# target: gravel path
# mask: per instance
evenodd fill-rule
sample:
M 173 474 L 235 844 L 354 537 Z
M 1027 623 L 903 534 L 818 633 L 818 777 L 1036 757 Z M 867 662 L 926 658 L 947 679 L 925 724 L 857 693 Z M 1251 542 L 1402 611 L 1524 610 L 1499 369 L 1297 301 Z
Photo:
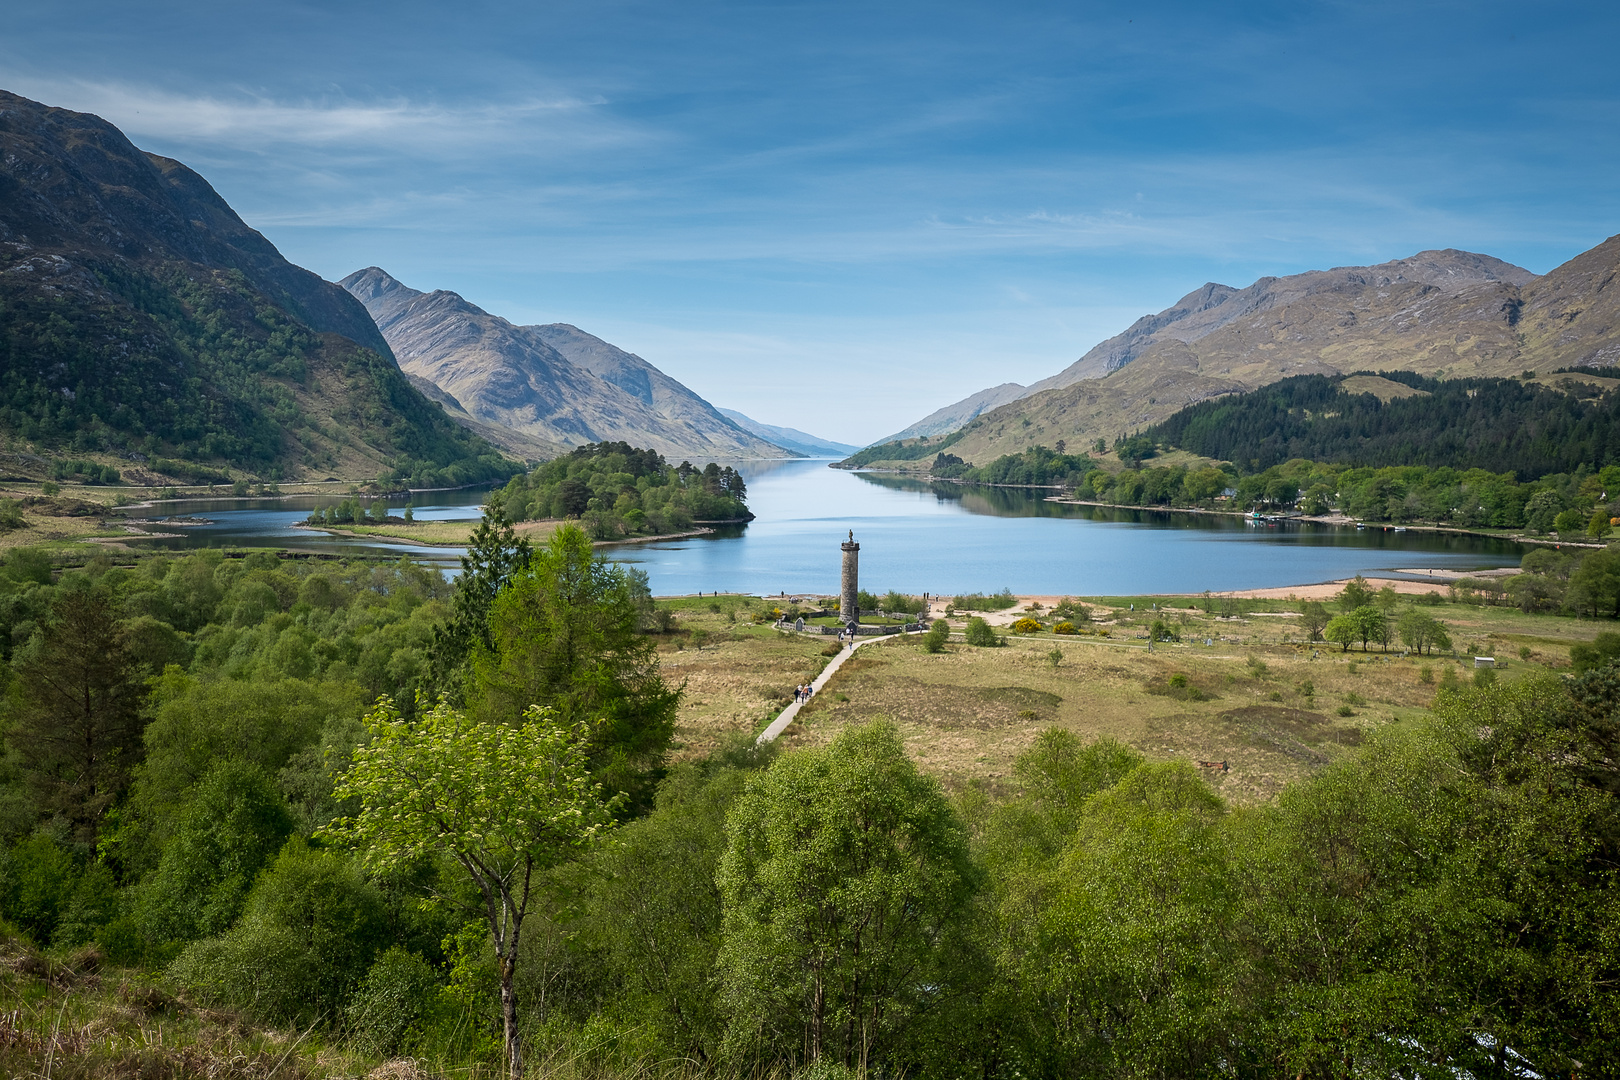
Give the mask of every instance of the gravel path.
M 884 641 L 892 640 L 905 634 L 895 634 L 872 637 L 857 641 L 839 653 L 811 683 L 812 697 L 822 689 L 830 678 L 857 649 Z M 756 745 L 761 745 L 773 741 L 787 728 L 798 714 L 802 702 L 795 701 L 784 709 L 757 738 Z

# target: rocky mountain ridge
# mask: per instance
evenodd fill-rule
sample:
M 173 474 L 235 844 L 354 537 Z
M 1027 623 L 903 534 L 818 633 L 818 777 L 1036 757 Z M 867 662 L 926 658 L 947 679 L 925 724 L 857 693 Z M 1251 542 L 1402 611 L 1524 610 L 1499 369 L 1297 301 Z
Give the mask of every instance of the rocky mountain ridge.
M 1229 393 L 1250 390 L 1292 375 L 1370 370 L 1405 370 L 1446 377 L 1515 375 L 1524 370 L 1543 372 L 1574 364 L 1620 364 L 1620 291 L 1612 287 L 1620 265 L 1620 237 L 1614 237 L 1540 277 L 1490 256 L 1453 250 L 1431 251 L 1371 267 L 1350 267 L 1261 279 L 1243 290 L 1211 282 L 1091 349 L 1067 369 L 1030 386 L 1026 394 L 963 423 L 950 451 L 976 464 L 1041 443 L 1086 446 L 1159 421 L 1186 405 Z
M 361 302 L 389 343 L 404 373 L 428 381 L 454 400 L 468 419 L 564 448 L 599 441 L 624 441 L 673 457 L 792 457 L 788 451 L 740 428 L 697 394 L 639 357 L 568 324 L 522 326 L 490 313 L 447 290 L 425 292 L 408 287 L 376 266 L 346 276 L 338 283 Z

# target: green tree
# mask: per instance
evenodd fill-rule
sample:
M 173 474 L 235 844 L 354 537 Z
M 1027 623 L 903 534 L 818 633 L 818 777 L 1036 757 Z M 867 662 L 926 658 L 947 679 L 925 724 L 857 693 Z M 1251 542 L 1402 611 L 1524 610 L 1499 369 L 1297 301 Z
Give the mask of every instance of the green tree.
M 14 660 L 18 694 L 7 740 L 42 815 L 59 815 L 70 825 L 75 841 L 94 847 L 104 814 L 123 794 L 142 752 L 139 669 L 127 648 L 112 600 L 104 591 L 80 588 L 60 592 L 43 629 Z
M 923 645 L 927 652 L 937 654 L 943 652 L 949 639 L 949 625 L 946 619 L 939 619 L 933 621 L 928 630 L 923 636 Z
M 467 667 L 477 647 L 490 648 L 493 644 L 489 632 L 489 614 L 497 595 L 510 579 L 528 563 L 533 548 L 527 539 L 518 537 L 511 521 L 507 518 L 502 493 L 494 493 L 487 501 L 482 518 L 470 540 L 468 550 L 460 559 L 462 572 L 457 580 L 450 619 L 435 630 L 429 653 L 431 683 L 438 691 L 457 703 L 462 702 Z
M 1451 648 L 1451 640 L 1444 624 L 1425 613 L 1414 608 L 1403 612 L 1398 621 L 1398 632 L 1402 642 L 1422 654 L 1427 650 L 1433 651 Z
M 1611 547 L 1585 554 L 1570 576 L 1565 599 L 1570 605 L 1595 617 L 1601 614 L 1620 618 L 1620 552 Z
M 1031 1029 L 1030 1071 L 1056 1075 L 1117 1076 L 1184 1075 L 1216 1070 L 1230 1050 L 1218 1033 L 1231 1026 L 1229 991 L 1220 973 L 1234 956 L 1231 914 L 1236 897 L 1231 865 L 1221 833 L 1224 806 L 1189 764 L 1140 764 L 1085 802 L 1059 858 L 1015 874 L 1000 904 L 1004 936 L 999 961 L 1007 982 L 1018 989 L 1022 1016 Z
M 317 742 L 325 725 L 341 715 L 351 723 L 364 707 L 359 686 L 277 679 L 200 679 L 172 669 L 154 681 L 147 709 L 151 719 L 144 733 L 146 756 L 136 773 L 129 800 L 134 811 L 116 836 L 120 858 L 137 869 L 148 869 L 176 827 L 183 806 L 209 770 L 226 761 L 255 765 L 268 778 L 275 778 L 299 752 Z
M 853 1068 L 892 1059 L 917 1013 L 944 989 L 940 976 L 950 960 L 952 932 L 976 888 L 963 827 L 936 781 L 917 772 L 892 724 L 881 721 L 845 731 L 826 748 L 802 751 L 779 760 L 736 801 L 726 823 L 729 842 L 717 874 L 724 905 L 724 934 L 717 967 L 722 1008 L 729 1020 L 727 1046 L 737 1058 L 828 1060 Z
M 1564 498 L 1556 490 L 1544 489 L 1531 496 L 1525 504 L 1524 513 L 1527 528 L 1533 532 L 1545 533 L 1553 530 L 1555 518 L 1564 510 Z
M 1576 536 L 1584 531 L 1591 516 L 1576 508 L 1570 508 L 1559 513 L 1554 519 L 1551 530 L 1559 533 L 1561 537 L 1568 538 Z
M 723 1027 L 713 989 L 715 962 L 720 945 L 721 897 L 715 874 L 726 845 L 725 817 L 749 778 L 774 759 L 773 747 L 755 747 L 751 740 L 740 740 L 703 761 L 681 764 L 660 784 L 656 806 L 649 815 L 625 825 L 591 862 L 593 886 L 584 921 L 585 935 L 624 985 L 650 1006 L 643 1014 L 669 1053 L 704 1061 L 711 1059 Z
M 1301 624 L 1307 635 L 1307 639 L 1311 641 L 1323 640 L 1323 632 L 1329 621 L 1330 617 L 1324 604 L 1319 601 L 1306 601 L 1301 606 Z
M 592 722 L 591 761 L 608 789 L 630 793 L 636 803 L 645 802 L 661 768 L 671 740 L 682 689 L 669 687 L 660 676 L 655 642 L 639 630 L 644 615 L 631 581 L 621 568 L 596 555 L 588 538 L 576 527 L 562 527 L 498 595 L 489 615 L 490 646 L 476 648 L 472 710 L 483 721 L 511 722 L 532 705 L 549 706 L 563 724 Z
M 139 918 L 147 934 L 157 942 L 188 941 L 225 932 L 241 913 L 258 872 L 274 858 L 294 829 L 284 798 L 256 764 L 227 758 L 220 760 L 198 785 L 184 789 L 188 798 L 177 832 L 165 847 L 156 871 L 143 882 L 139 894 Z
M 1350 645 L 1360 638 L 1360 624 L 1352 615 L 1338 615 L 1329 620 L 1323 631 L 1323 636 L 1326 641 L 1341 644 L 1343 651 L 1348 651 Z
M 1347 616 L 1355 624 L 1356 638 L 1361 641 L 1365 653 L 1371 640 L 1387 641 L 1388 624 L 1384 612 L 1369 604 L 1357 608 Z
M 338 797 L 359 799 L 360 812 L 327 830 L 355 847 L 367 865 L 380 872 L 406 868 L 425 855 L 444 854 L 455 860 L 479 892 L 494 943 L 509 1076 L 516 1080 L 523 1074 L 522 1046 L 514 981 L 522 929 L 541 872 L 587 849 L 610 825 L 611 809 L 588 767 L 589 724 L 560 722 L 550 710 L 532 705 L 515 725 L 476 723 L 442 702 L 410 722 L 385 698 L 365 718 L 372 742 L 354 751 L 352 766 L 335 788 Z
M 1337 598 L 1338 605 L 1346 612 L 1351 612 L 1358 608 L 1373 603 L 1375 595 L 1369 582 L 1359 574 L 1348 582 Z

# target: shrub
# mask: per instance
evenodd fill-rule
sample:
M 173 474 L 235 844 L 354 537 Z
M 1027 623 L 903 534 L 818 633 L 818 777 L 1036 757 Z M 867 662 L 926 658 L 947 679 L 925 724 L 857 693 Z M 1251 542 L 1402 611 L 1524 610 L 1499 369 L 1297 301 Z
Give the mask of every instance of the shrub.
M 1068 621 L 1062 621 L 1053 626 L 1053 633 L 1061 635 L 1076 635 L 1080 632 L 1073 623 Z
M 976 616 L 968 620 L 965 629 L 965 640 L 970 645 L 985 647 L 995 646 L 997 642 L 996 636 L 988 624 L 983 618 Z
M 927 652 L 936 654 L 943 652 L 949 637 L 949 623 L 942 618 L 933 622 L 923 639 L 924 648 Z
M 0 914 L 28 934 L 36 944 L 43 946 L 51 943 L 61 916 L 75 892 L 78 875 L 71 855 L 48 836 L 36 834 L 19 842 L 8 852 L 0 853 Z
M 993 611 L 1004 610 L 1015 606 L 1016 600 L 1009 589 L 1005 588 L 998 593 L 988 595 L 978 594 L 966 594 L 957 596 L 954 600 L 954 607 L 964 610 Z
M 384 952 L 371 967 L 347 1006 L 348 1017 L 360 1048 L 379 1056 L 392 1056 L 409 1050 L 420 1037 L 424 1021 L 437 998 L 439 987 L 435 971 L 423 958 L 396 946 Z
M 1577 643 L 1570 648 L 1570 657 L 1575 673 L 1579 674 L 1607 666 L 1620 657 L 1620 633 L 1612 632 L 1598 633 L 1590 645 Z
M 1347 704 L 1340 706 L 1337 710 L 1337 714 L 1342 717 L 1350 717 L 1355 715 L 1354 710 Z
M 1016 621 L 1011 628 L 1015 634 L 1028 634 L 1041 632 L 1043 628 L 1042 624 L 1036 619 L 1025 617 Z
M 1053 615 L 1075 622 L 1083 623 L 1091 621 L 1091 612 L 1088 606 L 1072 598 L 1066 598 L 1053 607 Z
M 883 595 L 880 602 L 882 610 L 887 612 L 908 613 L 924 613 L 926 609 L 921 597 L 902 594 L 891 590 Z
M 254 886 L 244 918 L 225 935 L 192 943 L 170 967 L 175 978 L 206 998 L 247 1010 L 267 1021 L 307 1025 L 321 1016 L 335 1017 L 370 968 L 387 928 L 383 897 L 348 861 L 334 854 L 310 849 L 301 839 L 292 840 Z
M 116 880 L 112 871 L 105 863 L 98 861 L 91 864 L 79 878 L 74 891 L 63 909 L 54 937 L 56 945 L 75 947 L 99 942 L 105 928 L 119 919 L 119 900 Z
M 261 919 L 250 917 L 224 936 L 206 939 L 190 944 L 170 966 L 169 973 L 178 982 L 207 1001 L 240 1007 L 269 1022 L 310 1023 L 319 1013 L 309 1000 L 308 988 L 317 981 L 318 958 L 308 949 L 299 931 Z

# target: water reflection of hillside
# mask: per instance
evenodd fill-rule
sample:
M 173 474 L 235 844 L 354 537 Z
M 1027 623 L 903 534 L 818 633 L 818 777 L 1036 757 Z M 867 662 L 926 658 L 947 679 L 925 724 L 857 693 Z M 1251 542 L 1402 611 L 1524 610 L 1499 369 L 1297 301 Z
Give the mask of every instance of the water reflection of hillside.
M 689 459 L 702 466 L 712 460 L 721 467 L 731 466 L 744 476 L 745 482 L 751 483 L 786 469 L 801 469 L 812 466 L 826 467 L 823 459 L 797 458 L 786 458 L 776 459 L 712 457 L 699 455 Z M 678 465 L 682 459 L 678 456 L 666 459 L 671 465 Z
M 1237 515 L 1198 513 L 1171 510 L 1071 505 L 1047 501 L 1052 490 L 1032 488 L 1004 488 L 948 483 L 886 474 L 854 473 L 867 483 L 893 490 L 932 494 L 942 503 L 948 503 L 976 515 L 1010 518 L 1059 518 L 1107 523 L 1140 525 L 1155 529 L 1266 536 L 1281 541 L 1303 542 L 1313 546 L 1514 556 L 1521 550 L 1517 544 L 1497 538 L 1447 532 L 1412 531 L 1399 534 L 1375 527 L 1364 530 L 1306 522 L 1285 522 L 1271 526 L 1254 524 Z

